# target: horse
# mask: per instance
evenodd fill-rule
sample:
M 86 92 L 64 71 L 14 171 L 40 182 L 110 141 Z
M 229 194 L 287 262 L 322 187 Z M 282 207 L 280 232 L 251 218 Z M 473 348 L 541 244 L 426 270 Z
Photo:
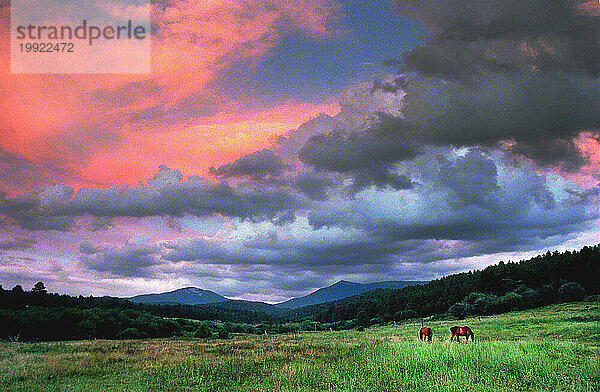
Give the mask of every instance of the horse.
M 466 336 L 466 340 L 467 342 L 470 335 L 472 341 L 474 341 L 474 334 L 471 329 L 467 326 L 460 327 L 456 326 L 454 326 L 450 328 L 452 335 L 450 340 L 452 341 L 455 336 L 456 336 L 457 341 L 461 342 L 460 341 L 459 337 L 462 336 Z
M 430 342 L 432 341 L 432 337 L 433 333 L 432 329 L 429 327 L 422 327 L 420 330 L 420 340 L 426 340 Z

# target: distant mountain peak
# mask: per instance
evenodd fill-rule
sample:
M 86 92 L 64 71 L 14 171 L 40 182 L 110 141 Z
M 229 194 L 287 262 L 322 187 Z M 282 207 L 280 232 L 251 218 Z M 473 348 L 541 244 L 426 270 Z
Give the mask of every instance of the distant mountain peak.
M 339 286 L 348 286 L 357 287 L 361 285 L 360 283 L 353 282 L 346 280 L 341 280 L 328 287 Z
M 411 285 L 422 283 L 423 282 L 403 281 L 393 281 L 379 282 L 364 284 L 344 280 L 340 280 L 334 284 L 317 290 L 305 296 L 291 299 L 287 301 L 275 305 L 282 308 L 298 308 L 303 306 L 314 305 L 322 303 L 334 301 L 363 293 L 369 291 L 382 288 L 387 288 L 396 289 Z
M 145 294 L 132 297 L 127 299 L 133 302 L 153 304 L 175 304 L 200 305 L 227 301 L 228 299 L 214 292 L 194 287 L 184 287 L 173 291 L 155 294 Z

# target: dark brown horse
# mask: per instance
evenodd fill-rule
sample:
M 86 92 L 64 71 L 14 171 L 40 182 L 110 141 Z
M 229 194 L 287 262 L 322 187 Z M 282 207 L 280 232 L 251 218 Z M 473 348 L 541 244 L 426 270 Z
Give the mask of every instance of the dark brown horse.
M 471 329 L 467 326 L 460 327 L 456 326 L 454 326 L 450 328 L 452 334 L 451 338 L 451 342 L 454 337 L 456 337 L 457 341 L 460 341 L 459 337 L 462 336 L 466 336 L 466 341 L 468 341 L 470 335 L 472 341 L 474 341 L 474 334 Z
M 431 328 L 429 327 L 422 327 L 420 330 L 420 339 L 423 340 L 427 340 L 431 342 L 432 340 L 433 332 Z

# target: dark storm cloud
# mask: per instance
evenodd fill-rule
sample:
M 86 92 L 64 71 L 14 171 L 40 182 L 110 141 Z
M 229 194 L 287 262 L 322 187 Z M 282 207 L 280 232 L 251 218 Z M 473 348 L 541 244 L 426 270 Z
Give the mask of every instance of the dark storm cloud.
M 242 191 L 225 184 L 216 184 L 196 176 L 190 176 L 185 182 L 179 170 L 171 170 L 161 165 L 161 170 L 145 185 L 141 184 L 135 187 L 124 186 L 120 187 L 114 186 L 108 189 L 82 188 L 73 194 L 73 189 L 65 186 L 48 187 L 41 192 L 10 197 L 0 194 L 0 214 L 4 220 L 13 221 L 28 229 L 35 230 L 53 229 L 58 230 L 67 230 L 74 216 L 89 215 L 101 218 L 108 218 L 121 216 L 138 217 L 161 215 L 170 215 L 175 216 L 187 213 L 198 215 L 220 214 L 245 219 L 274 217 L 278 213 L 293 211 L 302 207 L 303 201 L 285 190 L 263 191 L 250 189 Z
M 438 79 L 416 79 L 411 84 L 406 114 L 411 124 L 421 130 L 423 142 L 438 144 L 472 145 L 477 144 L 491 145 L 504 139 L 534 144 L 575 137 L 584 129 L 592 129 L 600 125 L 600 82 L 591 78 L 550 72 L 546 73 L 525 71 L 518 73 L 484 73 L 477 81 L 475 87 L 459 83 L 446 82 Z M 563 150 L 563 154 L 558 154 L 554 158 L 564 158 L 568 151 Z
M 443 149 L 429 148 L 408 164 L 416 184 L 413 188 L 402 190 L 364 188 L 350 197 L 341 195 L 333 200 L 317 197 L 304 211 L 279 225 L 274 222 L 239 222 L 223 237 L 182 239 L 154 244 L 130 244 L 113 248 L 84 243 L 80 246 L 80 259 L 90 269 L 125 277 L 182 277 L 200 279 L 213 289 L 231 296 L 256 294 L 287 297 L 331 283 L 342 278 L 358 281 L 389 280 L 410 278 L 427 279 L 448 273 L 487 265 L 485 259 L 468 260 L 458 263 L 452 260 L 502 252 L 528 252 L 555 246 L 579 231 L 584 230 L 595 216 L 586 213 L 586 205 L 580 201 L 585 197 L 566 190 L 557 198 L 553 192 L 563 189 L 565 183 L 556 178 L 552 181 L 527 167 L 504 166 L 501 156 L 493 159 L 482 150 L 472 149 L 457 155 Z
M 335 132 L 311 137 L 301 150 L 300 157 L 303 162 L 313 166 L 318 169 L 323 169 L 331 171 L 348 172 L 370 167 L 375 162 L 384 162 L 391 163 L 401 159 L 411 159 L 416 155 L 418 146 L 415 145 L 408 124 L 397 118 L 381 114 L 381 121 L 365 130 L 355 131 L 346 134 Z
M 56 230 L 65 231 L 69 229 L 72 223 L 73 218 L 62 214 L 55 215 L 47 213 L 44 205 L 42 205 L 39 197 L 32 195 L 20 195 L 13 198 L 7 197 L 6 194 L 0 193 L 0 221 L 7 223 L 15 223 L 28 230 Z
M 333 182 L 326 173 L 317 173 L 310 171 L 303 172 L 299 172 L 293 182 L 293 186 L 309 198 L 318 200 L 326 198 L 327 194 L 327 187 L 333 184 Z
M 160 249 L 157 245 L 147 244 L 128 244 L 123 247 L 97 247 L 93 244 L 84 242 L 80 246 L 80 261 L 89 269 L 101 272 L 108 272 L 117 275 L 127 277 L 150 277 L 155 274 L 149 268 L 163 263 L 157 255 Z
M 575 173 L 583 166 L 590 163 L 589 157 L 583 154 L 572 139 L 564 139 L 558 138 L 548 141 L 538 140 L 536 143 L 523 141 L 509 146 L 507 150 L 517 156 L 522 155 L 530 158 L 537 162 L 543 166 L 559 163 L 560 170 L 566 173 Z
M 412 166 L 428 165 L 424 173 L 415 174 L 417 185 L 408 192 L 362 193 L 357 198 L 343 202 L 329 203 L 308 212 L 309 220 L 314 227 L 323 227 L 335 225 L 342 227 L 354 227 L 376 235 L 398 240 L 437 238 L 451 240 L 484 241 L 490 238 L 499 238 L 519 234 L 524 240 L 532 235 L 547 236 L 552 234 L 566 234 L 583 227 L 594 217 L 587 214 L 584 207 L 571 202 L 558 203 L 548 187 L 545 178 L 528 169 L 515 169 L 511 172 L 499 173 L 496 164 L 480 152 L 472 152 L 452 160 L 429 154 L 420 157 Z
M 482 1 L 466 0 L 396 0 L 396 9 L 402 14 L 421 20 L 434 34 L 424 46 L 406 54 L 406 65 L 421 72 L 450 77 L 467 70 L 476 71 L 479 67 L 504 68 L 510 70 L 534 67 L 541 70 L 558 69 L 570 72 L 584 71 L 596 77 L 600 71 L 600 44 L 598 40 L 600 22 L 597 17 L 582 14 L 577 7 L 582 1 L 570 0 L 487 0 Z
M 494 161 L 480 154 L 471 152 L 463 158 L 460 158 L 455 161 L 451 161 L 447 159 L 440 159 L 440 166 L 437 181 L 440 185 L 445 186 L 452 190 L 455 197 L 447 197 L 447 202 L 457 208 L 472 204 L 487 208 L 491 208 L 499 203 L 499 195 L 501 190 L 497 183 L 497 168 Z
M 313 166 L 317 170 L 337 171 L 350 174 L 354 179 L 354 190 L 356 191 L 371 185 L 383 186 L 388 184 L 397 189 L 409 189 L 412 185 L 409 179 L 392 172 L 392 164 L 399 160 L 407 160 L 413 158 L 419 152 L 419 146 L 415 144 L 415 140 L 407 123 L 401 119 L 393 116 L 380 113 L 378 122 L 364 130 L 353 131 L 348 133 L 331 132 L 327 134 L 314 136 L 309 139 L 300 152 L 300 158 L 304 164 Z
M 600 17 L 587 15 L 578 11 L 579 1 L 561 0 L 488 0 L 480 1 L 418 0 L 397 0 L 396 7 L 400 13 L 421 20 L 432 32 L 426 43 L 404 54 L 402 66 L 419 73 L 409 84 L 405 115 L 427 144 L 470 146 L 478 144 L 490 146 L 503 141 L 513 142 L 510 151 L 534 160 L 542 166 L 557 165 L 564 171 L 574 172 L 589 161 L 573 144 L 572 139 L 585 130 L 600 128 L 600 84 L 597 78 L 600 72 Z
M 281 158 L 268 149 L 263 149 L 239 158 L 232 162 L 221 166 L 217 168 L 211 166 L 210 173 L 216 177 L 222 179 L 233 177 L 249 177 L 253 179 L 260 179 L 266 176 L 277 177 L 281 175 L 289 167 L 283 163 Z

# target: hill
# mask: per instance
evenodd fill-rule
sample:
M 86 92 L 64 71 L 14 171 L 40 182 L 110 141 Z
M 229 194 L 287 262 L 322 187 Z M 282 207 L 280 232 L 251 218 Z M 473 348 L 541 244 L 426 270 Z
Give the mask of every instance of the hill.
M 202 305 L 228 301 L 228 299 L 214 292 L 192 287 L 188 287 L 168 292 L 157 294 L 145 294 L 132 297 L 127 299 L 132 302 L 147 304 L 173 304 L 196 305 Z
M 342 280 L 334 284 L 317 290 L 305 296 L 291 299 L 287 301 L 276 304 L 277 308 L 290 309 L 295 309 L 305 306 L 314 305 L 339 300 L 373 290 L 386 288 L 389 289 L 397 289 L 412 285 L 420 284 L 424 282 L 410 281 L 388 281 L 363 284 Z

